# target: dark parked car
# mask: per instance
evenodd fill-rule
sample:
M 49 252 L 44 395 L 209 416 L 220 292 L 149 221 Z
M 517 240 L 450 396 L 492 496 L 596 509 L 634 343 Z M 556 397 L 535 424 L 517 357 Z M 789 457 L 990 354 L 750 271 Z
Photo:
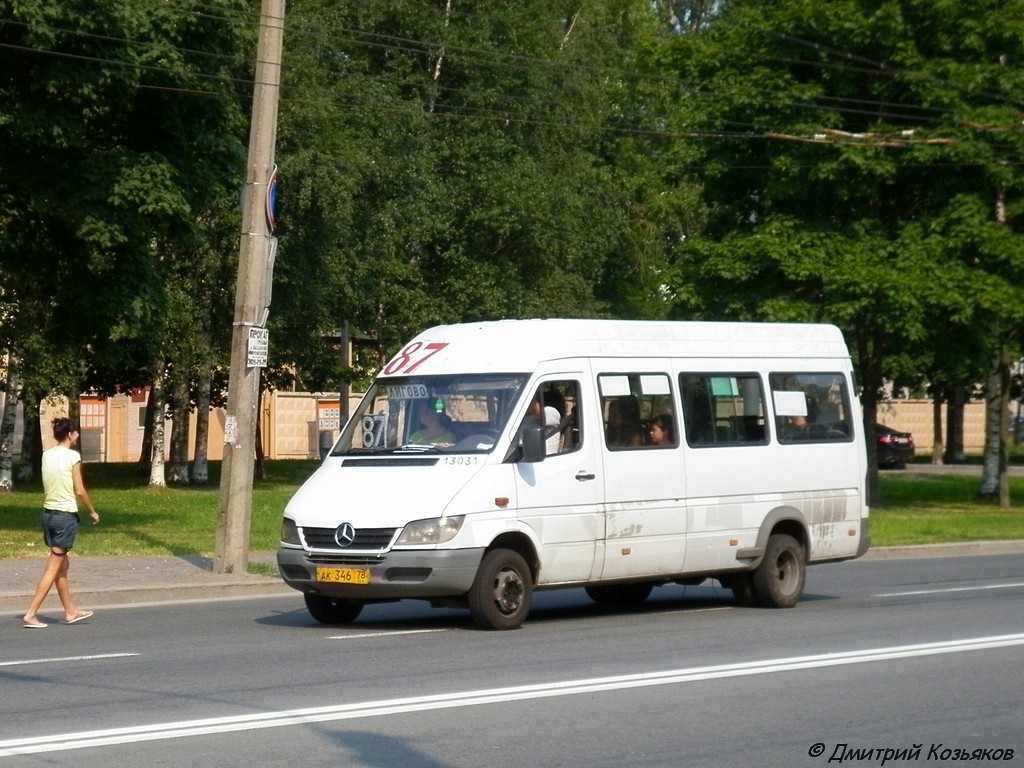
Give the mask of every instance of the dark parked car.
M 907 462 L 912 461 L 915 455 L 915 445 L 911 433 L 901 432 L 882 424 L 876 423 L 875 429 L 877 456 L 877 463 L 879 467 L 903 468 Z

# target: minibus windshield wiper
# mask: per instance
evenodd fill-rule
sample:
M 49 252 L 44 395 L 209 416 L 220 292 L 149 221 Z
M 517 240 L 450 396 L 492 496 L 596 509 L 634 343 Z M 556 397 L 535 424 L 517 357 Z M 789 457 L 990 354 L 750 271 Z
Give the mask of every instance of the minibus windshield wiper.
M 439 452 L 442 450 L 433 444 L 406 443 L 394 449 L 395 452 L 422 453 Z

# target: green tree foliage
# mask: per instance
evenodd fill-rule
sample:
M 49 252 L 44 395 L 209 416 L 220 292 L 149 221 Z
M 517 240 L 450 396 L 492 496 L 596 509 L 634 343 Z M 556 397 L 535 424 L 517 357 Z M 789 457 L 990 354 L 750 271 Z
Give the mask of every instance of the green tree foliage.
M 180 341 L 213 290 L 197 291 L 197 277 L 209 271 L 197 263 L 213 228 L 225 219 L 212 215 L 225 198 L 234 197 L 241 171 L 244 116 L 235 86 L 238 64 L 251 60 L 252 20 L 237 0 L 198 4 L 131 2 L 5 2 L 0 2 L 0 143 L 6 148 L 0 159 L 0 272 L 10 310 L 0 321 L 6 345 L 17 349 L 28 390 L 39 393 L 99 391 L 143 383 L 163 372 L 147 370 L 168 336 Z
M 855 353 L 869 424 L 884 382 L 954 393 L 986 379 L 1005 391 L 1007 362 L 1019 352 L 1024 264 L 1021 236 L 1024 0 L 777 0 L 557 0 L 391 0 L 381 3 L 294 0 L 288 5 L 277 156 L 281 179 L 268 384 L 328 390 L 371 371 L 409 335 L 434 322 L 555 315 L 831 321 L 843 328 Z M 29 397 L 150 381 L 169 370 L 177 383 L 211 367 L 222 379 L 228 352 L 245 138 L 257 15 L 239 0 L 173 3 L 0 0 L 0 342 L 15 353 Z M 343 371 L 333 334 L 345 322 L 378 342 L 358 349 L 357 371 Z
M 1022 265 L 1017 213 L 1023 176 L 1017 167 L 1022 133 L 1019 120 L 1020 68 L 1007 66 L 1024 55 L 1020 12 L 1009 13 L 1005 2 L 839 1 L 824 6 L 804 0 L 731 0 L 696 34 L 682 35 L 662 52 L 664 67 L 686 81 L 692 106 L 676 125 L 702 135 L 707 229 L 686 248 L 685 265 L 678 274 L 679 314 L 777 320 L 828 320 L 845 329 L 858 359 L 867 423 L 874 422 L 876 403 L 884 382 L 912 383 L 950 361 L 941 350 L 990 350 L 961 358 L 958 374 L 978 380 L 1020 322 Z
M 301 0 L 290 5 L 278 157 L 285 183 L 282 246 L 275 288 L 275 309 L 305 297 L 309 310 L 293 319 L 274 312 L 272 322 L 289 336 L 338 327 L 343 319 L 376 336 L 389 352 L 411 333 L 436 322 L 522 316 L 595 316 L 631 307 L 646 314 L 648 296 L 631 300 L 651 250 L 647 219 L 664 232 L 674 210 L 660 201 L 660 171 L 640 137 L 624 126 L 641 103 L 635 47 L 654 31 L 655 17 L 646 3 L 619 0 L 582 4 L 530 1 L 483 4 L 406 2 L 340 4 Z M 306 351 L 315 357 L 315 338 Z

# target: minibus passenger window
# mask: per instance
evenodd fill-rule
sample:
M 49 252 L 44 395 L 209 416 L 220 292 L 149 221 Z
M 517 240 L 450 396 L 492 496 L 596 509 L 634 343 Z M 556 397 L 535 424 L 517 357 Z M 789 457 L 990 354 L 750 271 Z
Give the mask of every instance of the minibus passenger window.
M 678 445 L 677 424 L 670 377 L 663 373 L 620 373 L 616 374 L 601 374 L 598 378 L 605 429 L 606 446 L 612 450 L 643 448 L 670 448 Z
M 688 445 L 696 447 L 764 444 L 767 440 L 763 391 L 760 378 L 755 374 L 685 373 L 680 376 L 680 388 L 682 393 L 684 430 Z
M 832 442 L 844 442 L 852 439 L 849 398 L 845 377 L 840 373 L 772 373 L 769 377 L 780 443 Z

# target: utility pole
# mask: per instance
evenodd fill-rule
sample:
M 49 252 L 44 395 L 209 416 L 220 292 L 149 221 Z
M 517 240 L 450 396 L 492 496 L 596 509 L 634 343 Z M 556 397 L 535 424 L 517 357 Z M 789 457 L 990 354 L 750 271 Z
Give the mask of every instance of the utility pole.
M 247 572 L 248 560 L 260 371 L 266 363 L 267 338 L 265 325 L 272 281 L 272 260 L 275 242 L 271 235 L 273 211 L 271 192 L 275 169 L 274 163 L 283 39 L 285 0 L 262 0 L 245 191 L 243 199 L 242 225 L 231 350 L 230 369 L 214 570 L 219 573 Z
M 352 364 L 352 351 L 349 320 L 344 320 L 340 333 L 340 340 L 341 362 L 345 369 L 339 388 L 339 430 L 343 429 L 350 415 L 349 410 L 350 387 L 348 377 Z

